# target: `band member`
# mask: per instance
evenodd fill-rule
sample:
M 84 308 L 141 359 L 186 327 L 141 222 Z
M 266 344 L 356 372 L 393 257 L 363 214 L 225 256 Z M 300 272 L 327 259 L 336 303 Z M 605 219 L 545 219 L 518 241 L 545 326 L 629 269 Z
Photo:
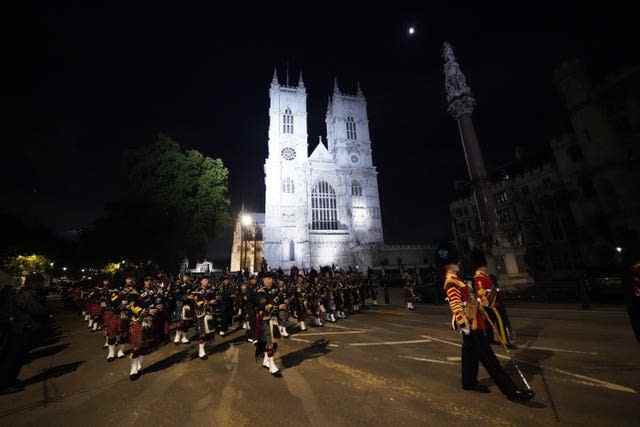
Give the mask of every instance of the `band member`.
M 477 291 L 478 298 L 482 300 L 482 308 L 492 326 L 486 328 L 487 337 L 490 343 L 504 343 L 507 347 L 511 348 L 515 347 L 512 342 L 513 335 L 499 290 L 495 284 L 494 276 L 489 274 L 486 259 L 482 253 L 476 253 L 473 257 L 473 267 L 475 270 L 473 281 L 474 281 L 474 287 Z
M 138 301 L 133 301 L 128 307 L 130 315 L 129 336 L 129 344 L 131 348 L 131 367 L 129 376 L 131 380 L 137 380 L 142 373 L 143 369 L 142 365 L 143 359 L 142 351 L 143 341 L 143 322 L 145 322 L 145 310 Z
M 415 311 L 415 304 L 417 299 L 415 292 L 415 287 L 412 279 L 409 273 L 405 273 L 405 286 L 404 290 L 405 292 L 405 296 L 406 306 L 409 311 Z
M 107 344 L 108 348 L 107 361 L 112 362 L 116 356 L 116 345 L 120 345 L 117 355 L 118 359 L 124 357 L 123 345 L 121 338 L 126 327 L 126 314 L 122 312 L 120 293 L 116 290 L 112 290 L 111 297 L 109 303 L 105 310 L 103 318 L 104 320 L 105 334 L 107 338 Z
M 474 391 L 484 393 L 489 391 L 487 387 L 478 383 L 478 374 L 479 362 L 481 362 L 486 370 L 499 388 L 510 400 L 519 401 L 530 400 L 533 396 L 533 391 L 518 389 L 512 380 L 503 369 L 490 346 L 486 334 L 487 322 L 476 298 L 477 293 L 483 294 L 480 288 L 474 289 L 461 280 L 458 275 L 460 267 L 456 258 L 449 256 L 444 263 L 444 289 L 447 296 L 452 314 L 452 326 L 463 334 L 462 353 L 462 386 L 464 390 Z
M 174 293 L 175 297 L 175 301 L 173 313 L 173 318 L 176 323 L 176 331 L 174 341 L 174 345 L 187 344 L 190 342 L 187 335 L 192 322 L 192 316 L 191 307 L 187 300 L 189 294 L 191 290 L 191 284 L 189 276 L 184 276 L 180 282 L 176 286 Z
M 256 347 L 256 358 L 263 354 L 263 367 L 268 368 L 272 375 L 275 375 L 280 371 L 273 359 L 277 349 L 277 343 L 273 331 L 273 325 L 272 318 L 274 310 L 274 300 L 275 292 L 273 288 L 273 276 L 268 274 L 263 277 L 263 286 L 258 292 L 258 301 L 256 317 L 256 327 L 255 336 L 259 338 Z
M 200 286 L 193 294 L 193 300 L 194 322 L 196 332 L 198 339 L 198 357 L 203 360 L 207 359 L 205 344 L 215 336 L 215 331 L 216 327 L 212 313 L 212 306 L 216 301 L 216 297 L 214 292 L 210 286 L 208 277 L 202 277 L 200 280 Z

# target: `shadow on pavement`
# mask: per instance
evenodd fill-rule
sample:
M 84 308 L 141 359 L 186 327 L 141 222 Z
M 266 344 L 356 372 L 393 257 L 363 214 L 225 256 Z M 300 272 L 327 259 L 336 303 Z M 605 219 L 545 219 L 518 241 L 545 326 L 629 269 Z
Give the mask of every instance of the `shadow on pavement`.
M 33 350 L 27 355 L 26 360 L 26 364 L 37 359 L 43 357 L 51 356 L 60 352 L 64 350 L 69 347 L 70 343 L 61 343 L 61 344 L 46 346 L 48 347 L 40 347 L 35 350 Z
M 33 384 L 47 380 L 65 375 L 75 371 L 85 361 L 80 361 L 56 366 L 47 369 L 42 372 L 24 380 L 23 383 L 25 386 Z
M 319 339 L 308 346 L 299 350 L 285 354 L 281 357 L 281 361 L 284 368 L 289 368 L 294 367 L 302 363 L 304 360 L 311 359 L 326 355 L 331 351 L 328 347 L 329 341 L 325 339 Z
M 188 355 L 191 350 L 190 348 L 186 348 L 182 350 L 154 363 L 143 369 L 143 373 L 147 374 L 160 371 L 182 362 L 186 360 Z

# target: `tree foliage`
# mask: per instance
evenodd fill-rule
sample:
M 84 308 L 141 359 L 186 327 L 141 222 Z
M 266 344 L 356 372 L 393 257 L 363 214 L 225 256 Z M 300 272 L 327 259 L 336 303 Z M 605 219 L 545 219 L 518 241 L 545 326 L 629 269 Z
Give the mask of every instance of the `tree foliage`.
M 89 252 L 93 251 L 99 260 L 104 261 L 117 257 L 142 261 L 151 260 L 166 269 L 174 271 L 183 257 L 198 258 L 204 255 L 209 241 L 215 238 L 223 225 L 229 221 L 228 172 L 221 160 L 207 157 L 195 150 L 183 150 L 177 142 L 166 136 L 160 134 L 154 143 L 126 151 L 123 158 L 122 189 L 120 199 L 108 206 L 106 215 L 95 223 L 83 240 Z

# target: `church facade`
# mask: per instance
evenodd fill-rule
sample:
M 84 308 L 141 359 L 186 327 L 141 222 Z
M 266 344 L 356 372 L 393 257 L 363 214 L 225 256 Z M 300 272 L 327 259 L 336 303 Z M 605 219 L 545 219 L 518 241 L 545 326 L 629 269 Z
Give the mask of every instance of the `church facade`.
M 373 161 L 366 100 L 359 86 L 356 94 L 341 93 L 336 79 L 333 91 L 329 98 L 326 116 L 327 145 L 320 139 L 309 156 L 309 138 L 307 130 L 307 94 L 301 74 L 297 84 L 292 86 L 280 83 L 275 71 L 270 88 L 268 155 L 264 165 L 266 190 L 263 238 L 264 256 L 270 267 L 288 269 L 294 266 L 305 268 L 332 265 L 339 267 L 357 266 L 362 269 L 372 265 L 374 255 L 383 244 L 383 238 L 377 175 Z

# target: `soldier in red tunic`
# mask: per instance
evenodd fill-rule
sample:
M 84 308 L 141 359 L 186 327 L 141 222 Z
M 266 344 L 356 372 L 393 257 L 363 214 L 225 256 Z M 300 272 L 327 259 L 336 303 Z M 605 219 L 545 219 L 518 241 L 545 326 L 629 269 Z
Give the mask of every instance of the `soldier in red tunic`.
M 486 330 L 489 324 L 479 306 L 478 295 L 485 295 L 478 282 L 476 290 L 463 282 L 458 275 L 460 268 L 458 260 L 450 254 L 443 262 L 445 276 L 444 281 L 444 290 L 447 296 L 452 315 L 452 325 L 454 329 L 460 331 L 463 337 L 462 352 L 462 386 L 464 390 L 474 391 L 484 393 L 489 392 L 488 388 L 478 383 L 478 370 L 480 361 L 502 393 L 506 395 L 510 400 L 519 401 L 530 400 L 533 396 L 532 390 L 519 390 L 500 364 L 491 348 L 487 337 Z

